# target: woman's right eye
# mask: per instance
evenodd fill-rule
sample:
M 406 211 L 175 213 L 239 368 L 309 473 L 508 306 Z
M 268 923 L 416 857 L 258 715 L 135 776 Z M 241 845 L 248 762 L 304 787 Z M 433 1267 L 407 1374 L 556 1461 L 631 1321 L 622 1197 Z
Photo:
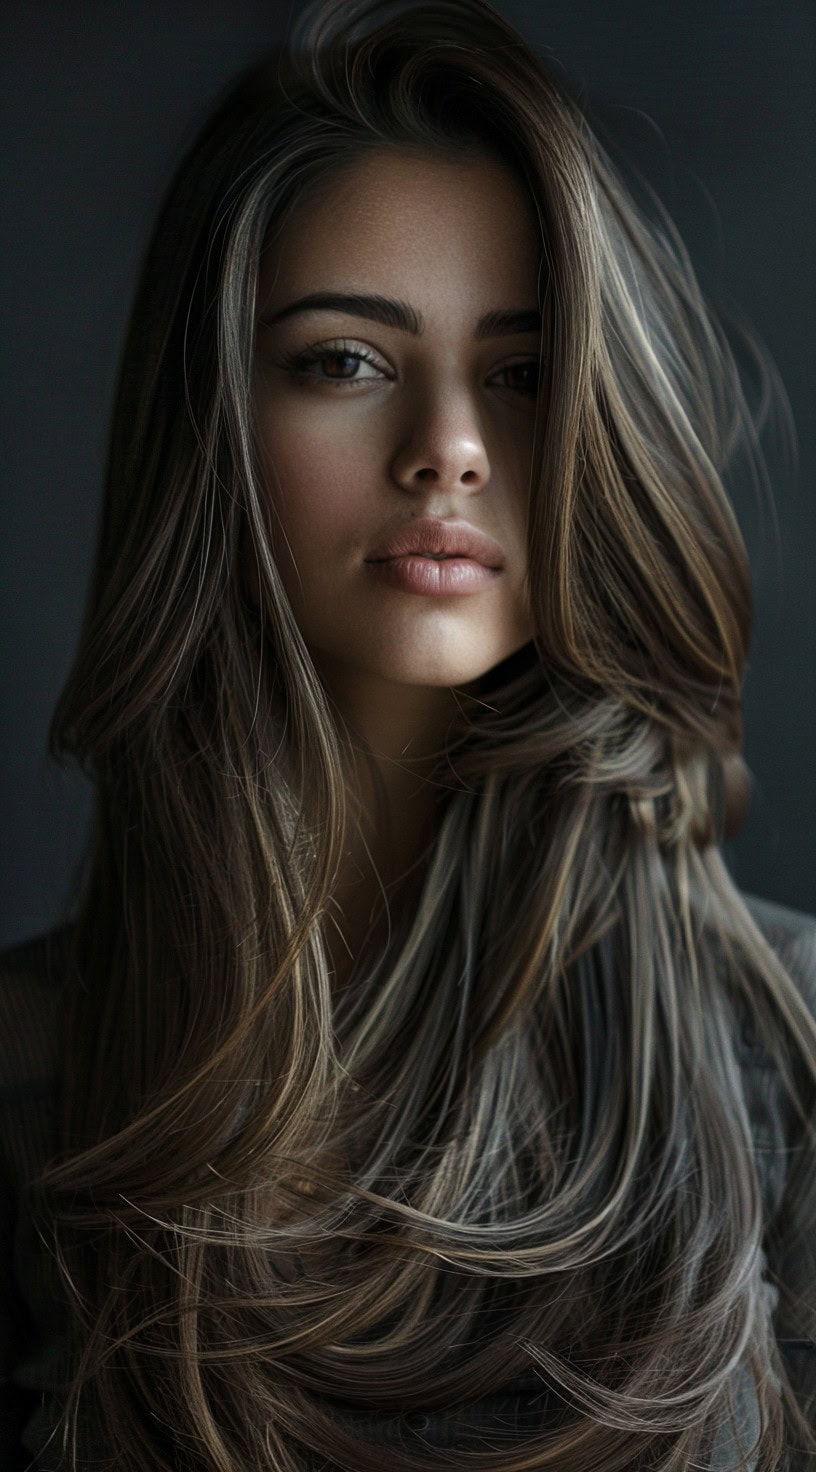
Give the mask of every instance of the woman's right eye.
M 280 364 L 296 377 L 313 383 L 354 386 L 358 383 L 371 382 L 383 376 L 382 372 L 360 376 L 353 371 L 364 362 L 378 369 L 377 360 L 366 350 L 341 346 L 329 346 L 320 348 L 314 348 L 286 356 Z M 325 373 L 313 371 L 315 367 L 326 369 Z

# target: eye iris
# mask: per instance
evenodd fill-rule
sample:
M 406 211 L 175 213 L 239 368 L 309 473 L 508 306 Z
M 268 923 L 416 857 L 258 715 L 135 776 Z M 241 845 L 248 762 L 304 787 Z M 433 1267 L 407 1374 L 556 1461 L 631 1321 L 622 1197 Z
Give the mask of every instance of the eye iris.
M 521 363 L 519 364 L 511 365 L 509 371 L 512 374 L 521 375 L 521 383 L 516 385 L 528 391 L 535 391 L 537 386 L 538 376 L 537 364 L 531 363 Z
M 325 369 L 327 364 L 332 363 L 336 364 L 341 362 L 345 364 L 351 364 L 352 367 L 356 366 L 359 360 L 357 355 L 350 353 L 337 351 L 324 355 L 321 360 Z M 328 377 L 343 376 L 339 374 L 328 373 Z

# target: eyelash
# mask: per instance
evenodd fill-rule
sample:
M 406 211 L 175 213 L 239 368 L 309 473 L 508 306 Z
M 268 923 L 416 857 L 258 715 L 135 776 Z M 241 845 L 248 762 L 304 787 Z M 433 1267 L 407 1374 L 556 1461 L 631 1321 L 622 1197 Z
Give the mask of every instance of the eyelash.
M 318 375 L 308 372 L 308 368 L 332 358 L 348 358 L 369 364 L 375 368 L 379 366 L 376 358 L 364 349 L 348 347 L 344 344 L 337 346 L 329 346 L 313 348 L 286 356 L 281 361 L 281 366 L 298 378 L 318 383 L 354 389 L 360 384 L 375 381 L 370 378 L 352 378 L 342 379 L 322 378 Z M 506 365 L 503 370 L 539 368 L 534 359 Z M 537 387 L 518 390 L 522 394 L 533 396 L 537 391 Z

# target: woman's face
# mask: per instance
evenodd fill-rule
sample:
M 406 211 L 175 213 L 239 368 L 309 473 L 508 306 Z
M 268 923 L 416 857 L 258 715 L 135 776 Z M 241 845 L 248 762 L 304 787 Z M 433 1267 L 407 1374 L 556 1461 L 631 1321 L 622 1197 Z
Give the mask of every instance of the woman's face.
M 322 183 L 300 204 L 262 260 L 259 295 L 255 404 L 271 504 L 270 532 L 277 564 L 301 632 L 320 672 L 337 694 L 371 680 L 399 700 L 396 687 L 454 687 L 474 681 L 529 640 L 533 632 L 524 591 L 528 482 L 532 455 L 539 340 L 537 298 L 540 240 L 531 206 L 513 175 L 493 158 L 452 162 L 381 149 Z M 469 526 L 491 539 L 498 551 L 499 571 L 481 571 L 467 592 L 434 594 L 394 582 L 371 557 L 381 543 L 421 520 Z M 385 321 L 365 304 L 297 305 L 318 292 L 399 302 Z M 435 583 L 446 565 L 423 561 L 419 575 Z M 508 313 L 516 320 L 484 321 Z

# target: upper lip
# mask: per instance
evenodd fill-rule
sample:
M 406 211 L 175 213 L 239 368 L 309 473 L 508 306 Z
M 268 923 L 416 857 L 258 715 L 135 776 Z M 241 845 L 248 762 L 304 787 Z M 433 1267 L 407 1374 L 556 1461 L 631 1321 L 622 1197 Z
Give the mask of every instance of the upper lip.
M 413 553 L 467 557 L 495 570 L 503 566 L 503 555 L 498 543 L 466 522 L 433 518 L 421 518 L 405 524 L 389 537 L 377 544 L 365 560 L 370 561 L 381 561 Z

